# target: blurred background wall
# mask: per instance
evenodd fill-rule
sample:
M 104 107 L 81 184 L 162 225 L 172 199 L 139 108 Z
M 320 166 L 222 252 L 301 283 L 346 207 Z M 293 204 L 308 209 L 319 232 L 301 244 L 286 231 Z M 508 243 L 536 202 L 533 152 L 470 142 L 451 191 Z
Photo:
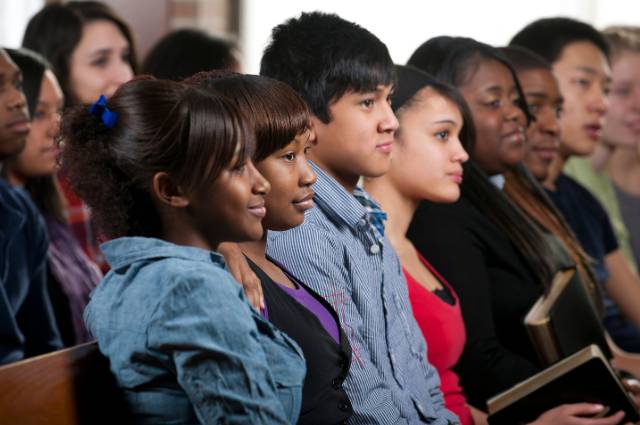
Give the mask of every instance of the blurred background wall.
M 213 34 L 234 40 L 239 43 L 242 64 L 244 72 L 257 73 L 262 50 L 267 42 L 272 27 L 304 11 L 319 10 L 336 13 L 369 29 L 387 44 L 394 60 L 403 64 L 415 48 L 428 38 L 438 35 L 456 35 L 469 36 L 494 45 L 505 45 L 514 33 L 536 18 L 563 15 L 583 20 L 601 28 L 615 24 L 640 25 L 640 0 L 539 0 L 535 1 L 489 0 L 478 1 L 466 0 L 103 0 L 115 8 L 131 25 L 135 34 L 141 58 L 157 39 L 172 29 L 187 27 L 201 28 Z M 20 44 L 24 28 L 30 16 L 51 0 L 0 0 L 0 45 L 14 47 Z

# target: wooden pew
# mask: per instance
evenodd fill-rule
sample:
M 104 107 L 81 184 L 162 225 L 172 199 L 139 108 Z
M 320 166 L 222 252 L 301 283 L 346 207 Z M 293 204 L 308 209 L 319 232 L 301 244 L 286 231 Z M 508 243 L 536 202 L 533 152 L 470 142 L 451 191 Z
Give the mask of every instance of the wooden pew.
M 107 359 L 101 355 L 95 342 L 91 342 L 0 367 L 0 425 L 36 425 L 125 424 L 130 422 L 123 399 L 109 368 Z

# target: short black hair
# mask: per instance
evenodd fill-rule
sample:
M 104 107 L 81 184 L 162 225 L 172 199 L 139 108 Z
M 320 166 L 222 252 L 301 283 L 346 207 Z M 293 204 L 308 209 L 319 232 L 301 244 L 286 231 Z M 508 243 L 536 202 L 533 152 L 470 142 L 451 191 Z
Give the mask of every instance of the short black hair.
M 551 72 L 552 68 L 551 64 L 541 56 L 530 50 L 520 46 L 509 46 L 500 48 L 500 50 L 509 60 L 517 72 L 529 71 L 530 70 L 542 69 Z
M 274 28 L 271 35 L 271 39 L 262 56 L 260 74 L 282 81 L 290 85 L 307 103 L 312 113 L 325 123 L 330 122 L 329 105 L 349 91 L 360 92 L 374 91 L 379 85 L 389 85 L 395 82 L 394 66 L 386 46 L 373 34 L 359 25 L 345 20 L 334 14 L 312 12 L 302 14 L 297 18 L 292 18 Z
M 521 46 L 530 50 L 545 58 L 548 62 L 553 63 L 557 60 L 566 46 L 571 43 L 585 41 L 592 43 L 609 59 L 610 49 L 603 35 L 591 25 L 574 19 L 563 17 L 555 17 L 553 18 L 546 18 L 537 20 L 527 25 L 513 37 L 509 44 L 511 46 Z
M 235 45 L 230 41 L 210 35 L 203 31 L 195 29 L 180 29 L 172 32 L 164 36 L 151 48 L 142 65 L 142 73 L 152 75 L 157 78 L 178 81 L 191 76 L 199 72 L 217 69 L 232 69 L 237 67 L 238 63 L 234 55 Z

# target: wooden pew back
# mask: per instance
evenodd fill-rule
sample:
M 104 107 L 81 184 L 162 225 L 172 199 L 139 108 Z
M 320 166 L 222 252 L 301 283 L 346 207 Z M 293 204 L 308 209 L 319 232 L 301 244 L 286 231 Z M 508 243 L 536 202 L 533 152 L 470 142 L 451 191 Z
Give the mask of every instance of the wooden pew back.
M 0 367 L 0 422 L 4 425 L 40 425 L 115 424 L 129 423 L 124 401 L 114 378 L 109 369 L 108 360 L 99 352 L 96 342 L 91 342 Z

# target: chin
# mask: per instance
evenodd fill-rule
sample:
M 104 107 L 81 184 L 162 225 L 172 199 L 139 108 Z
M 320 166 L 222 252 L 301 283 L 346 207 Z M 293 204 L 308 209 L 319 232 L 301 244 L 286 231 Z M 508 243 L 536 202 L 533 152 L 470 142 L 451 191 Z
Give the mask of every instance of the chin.
M 593 153 L 595 146 L 596 142 L 590 139 L 581 140 L 572 143 L 566 146 L 567 150 L 573 155 L 578 156 L 587 156 Z

